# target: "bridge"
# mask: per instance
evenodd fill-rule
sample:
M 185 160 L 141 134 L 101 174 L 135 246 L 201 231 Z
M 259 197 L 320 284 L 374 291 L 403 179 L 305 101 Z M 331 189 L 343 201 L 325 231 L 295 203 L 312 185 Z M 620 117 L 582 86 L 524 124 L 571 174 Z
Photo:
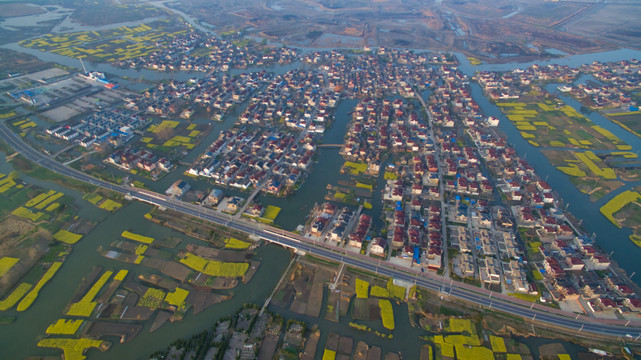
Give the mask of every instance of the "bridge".
M 322 144 L 318 145 L 318 148 L 341 148 L 342 146 L 342 144 Z
M 31 161 L 59 174 L 84 182 L 123 194 L 135 199 L 159 206 L 239 231 L 293 249 L 300 253 L 308 253 L 366 271 L 408 282 L 435 291 L 448 294 L 447 296 L 473 303 L 480 307 L 499 311 L 557 329 L 561 328 L 574 334 L 583 333 L 587 336 L 602 335 L 621 339 L 626 338 L 637 342 L 641 337 L 641 322 L 634 320 L 600 319 L 548 307 L 460 282 L 452 280 L 447 284 L 445 278 L 432 273 L 423 273 L 387 262 L 376 262 L 367 256 L 358 254 L 347 254 L 346 249 L 325 244 L 319 244 L 297 234 L 263 224 L 251 222 L 242 218 L 238 219 L 197 205 L 180 201 L 152 191 L 119 185 L 104 181 L 59 163 L 28 145 L 0 121 L 0 136 L 5 142 Z

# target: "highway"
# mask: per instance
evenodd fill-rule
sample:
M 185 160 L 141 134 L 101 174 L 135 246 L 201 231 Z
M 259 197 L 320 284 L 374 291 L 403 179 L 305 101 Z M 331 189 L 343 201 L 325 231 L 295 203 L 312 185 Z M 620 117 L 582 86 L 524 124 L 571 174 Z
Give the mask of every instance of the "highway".
M 468 301 L 484 307 L 538 322 L 577 331 L 615 337 L 621 337 L 636 341 L 641 338 L 641 323 L 622 320 L 605 320 L 564 312 L 492 292 L 455 281 L 448 280 L 431 273 L 424 273 L 408 269 L 392 267 L 389 263 L 375 260 L 371 258 L 347 253 L 344 249 L 313 243 L 309 240 L 296 234 L 262 224 L 224 214 L 193 204 L 184 202 L 148 190 L 117 185 L 98 179 L 57 162 L 31 147 L 2 123 L 0 127 L 0 136 L 11 146 L 26 158 L 50 170 L 71 178 L 105 188 L 131 197 L 135 199 L 189 215 L 259 237 L 265 240 L 307 253 L 322 257 L 368 271 L 419 285 L 425 288 L 439 292 L 444 298 L 452 297 Z

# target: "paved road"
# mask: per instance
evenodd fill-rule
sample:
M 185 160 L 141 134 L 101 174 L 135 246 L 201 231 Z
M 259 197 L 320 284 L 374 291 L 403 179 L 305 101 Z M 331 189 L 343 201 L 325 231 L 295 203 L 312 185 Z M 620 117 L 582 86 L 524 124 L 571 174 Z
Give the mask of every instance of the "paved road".
M 494 310 L 499 310 L 519 317 L 569 329 L 616 337 L 626 337 L 631 340 L 641 338 L 641 324 L 622 321 L 605 320 L 576 315 L 527 303 L 518 299 L 497 294 L 469 285 L 445 279 L 429 273 L 416 272 L 406 269 L 393 267 L 388 263 L 374 261 L 370 258 L 348 253 L 344 249 L 332 248 L 323 245 L 311 244 L 310 240 L 290 232 L 242 219 L 236 219 L 228 215 L 216 212 L 200 206 L 170 198 L 164 195 L 141 189 L 116 185 L 90 176 L 86 174 L 58 163 L 28 145 L 18 136 L 11 132 L 3 122 L 0 126 L 0 136 L 11 146 L 28 159 L 48 169 L 69 177 L 133 197 L 133 198 L 219 224 L 240 231 L 260 237 L 268 241 L 301 251 L 323 257 L 368 271 L 419 285 L 428 289 L 440 292 L 444 297 L 449 296 L 469 301 Z

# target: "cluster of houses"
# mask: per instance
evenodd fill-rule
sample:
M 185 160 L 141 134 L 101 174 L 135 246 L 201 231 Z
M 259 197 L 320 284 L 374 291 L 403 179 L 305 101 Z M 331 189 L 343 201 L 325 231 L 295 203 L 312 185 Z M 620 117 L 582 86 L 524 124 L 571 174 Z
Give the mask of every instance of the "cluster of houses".
M 92 114 L 79 121 L 65 123 L 46 130 L 46 133 L 64 140 L 75 143 L 87 148 L 95 144 L 99 144 L 109 140 L 113 145 L 119 146 L 129 141 L 134 135 L 133 131 L 148 124 L 149 121 L 137 115 L 125 111 L 115 110 L 103 110 Z
M 569 83 L 573 81 L 579 73 L 578 69 L 572 68 L 566 65 L 559 65 L 555 64 L 541 65 L 534 64 L 526 69 L 515 69 L 510 72 L 495 72 L 483 71 L 478 73 L 475 80 L 483 87 L 488 97 L 495 100 L 500 99 L 508 99 L 517 98 L 526 92 L 531 84 L 544 81 L 549 82 Z
M 491 213 L 496 228 L 500 226 L 511 226 L 512 220 L 526 237 L 521 239 L 522 243 L 515 242 L 512 234 L 502 230 L 502 240 L 499 236 L 498 246 L 503 258 L 510 258 L 509 263 L 503 261 L 502 272 L 506 282 L 504 286 L 515 291 L 534 293 L 532 285 L 524 281 L 522 287 L 512 274 L 530 271 L 542 274 L 544 285 L 554 300 L 577 300 L 586 308 L 600 316 L 616 313 L 639 312 L 641 303 L 636 295 L 614 271 L 610 271 L 611 263 L 609 257 L 596 246 L 593 239 L 578 234 L 559 207 L 559 201 L 549 185 L 535 174 L 533 168 L 520 158 L 506 143 L 483 127 L 481 121 L 465 129 L 477 147 L 478 153 L 493 176 L 496 187 L 510 205 L 510 211 L 501 210 Z M 564 67 L 535 67 L 516 74 L 540 74 L 543 68 L 549 75 L 533 77 L 528 81 L 556 79 L 566 81 L 573 79 L 577 74 L 577 70 Z M 523 266 L 526 252 L 528 254 L 529 268 Z M 524 251 L 524 246 L 535 246 L 529 251 Z M 500 78 L 507 74 L 491 74 Z
M 406 104 L 404 105 L 402 99 L 391 100 L 387 99 L 370 100 L 363 99 L 355 107 L 345 140 L 339 154 L 349 160 L 368 164 L 370 173 L 378 173 L 381 161 L 381 153 L 387 151 L 400 153 L 409 152 L 419 152 L 422 142 L 428 138 L 427 125 L 423 122 L 419 122 L 417 113 L 410 113 Z
M 144 56 L 118 61 L 116 65 L 134 68 L 146 68 L 159 71 L 175 71 L 208 72 L 227 71 L 231 69 L 276 64 L 285 64 L 293 62 L 299 58 L 299 50 L 283 47 L 277 47 L 261 48 L 257 46 L 252 46 L 246 41 L 232 41 L 206 34 L 193 31 L 184 34 L 157 40 L 163 43 L 162 48 Z
M 191 117 L 198 110 L 205 111 L 213 120 L 221 120 L 233 105 L 242 103 L 260 86 L 271 78 L 271 74 L 266 72 L 253 72 L 248 74 L 213 76 L 202 79 L 192 79 L 186 82 L 172 81 L 160 84 L 156 87 L 143 92 L 140 96 L 133 100 L 128 101 L 126 107 L 158 116 L 172 115 L 187 119 Z
M 192 175 L 211 178 L 215 184 L 243 190 L 247 190 L 253 187 L 263 186 L 262 190 L 267 193 L 279 196 L 283 195 L 295 185 L 311 167 L 315 146 L 312 141 L 312 137 L 275 130 L 270 130 L 245 127 L 223 131 L 215 142 L 196 161 L 187 172 Z
M 633 111 L 638 110 L 638 103 L 632 99 L 631 93 L 641 87 L 641 61 L 634 59 L 632 60 L 624 60 L 612 63 L 607 63 L 593 62 L 592 64 L 584 65 L 579 68 L 581 72 L 591 74 L 599 83 L 592 81 L 584 83 L 563 86 L 558 88 L 570 93 L 575 97 L 580 99 L 585 105 L 595 109 L 603 109 L 618 108 L 617 112 L 623 112 L 628 110 Z
M 293 70 L 282 75 L 276 76 L 269 85 L 258 94 L 252 97 L 248 106 L 240 116 L 240 123 L 263 125 L 270 125 L 284 122 L 288 128 L 307 131 L 314 134 L 323 134 L 327 123 L 331 121 L 331 109 L 337 105 L 339 98 L 339 93 L 328 90 L 323 75 L 317 71 Z
M 329 227 L 333 225 L 332 235 L 331 235 L 330 240 L 340 243 L 344 237 L 347 224 L 353 215 L 353 211 L 346 208 L 338 209 L 336 205 L 329 203 L 323 203 L 312 211 L 311 221 L 306 235 L 320 238 L 329 231 Z M 339 212 L 340 214 L 340 219 L 336 219 Z
M 495 100 L 516 98 L 528 91 L 529 85 L 542 81 L 550 81 L 564 83 L 557 90 L 569 93 L 573 96 L 582 100 L 585 105 L 595 109 L 613 108 L 638 109 L 629 93 L 641 87 L 641 61 L 633 59 L 634 60 L 624 60 L 612 63 L 605 63 L 595 62 L 575 68 L 564 65 L 533 65 L 526 69 L 516 69 L 510 72 L 494 72 L 484 71 L 477 74 L 476 79 L 489 97 Z M 580 73 L 589 74 L 600 82 L 589 81 L 576 84 L 572 84 Z
M 443 67 L 439 72 L 444 82 L 435 88 L 434 93 L 430 98 L 428 110 L 434 124 L 447 128 L 451 128 L 455 126 L 455 118 L 458 117 L 463 122 L 465 126 L 473 124 L 482 117 L 479 105 L 473 99 L 469 90 L 466 86 L 467 80 L 460 72 L 448 67 Z
M 344 244 L 352 251 L 358 252 L 363 251 L 375 256 L 386 258 L 388 247 L 387 240 L 381 237 L 371 238 L 373 234 L 373 220 L 371 215 L 361 213 L 360 209 L 355 211 L 347 207 L 339 208 L 336 205 L 326 202 L 314 208 L 306 233 L 307 236 L 317 239 L 320 241 L 326 241 L 338 245 Z
M 391 93 L 397 93 L 402 96 L 411 97 L 416 95 L 416 87 L 421 90 L 430 85 L 434 79 L 433 68 L 427 65 L 447 60 L 444 56 L 422 53 L 416 54 L 410 51 L 380 48 L 376 51 L 367 52 L 358 56 L 347 56 L 339 51 L 309 53 L 303 56 L 303 62 L 316 65 L 327 74 L 328 86 L 352 98 L 369 98 L 380 99 Z
M 105 161 L 114 165 L 126 171 L 129 171 L 133 169 L 138 169 L 149 172 L 153 172 L 157 169 L 163 171 L 168 172 L 172 170 L 174 166 L 171 161 L 164 157 L 159 157 L 150 151 L 143 149 L 139 149 L 131 147 L 117 150 L 110 155 Z
M 592 75 L 597 80 L 611 84 L 622 90 L 627 91 L 638 89 L 641 85 L 641 61 L 636 59 L 632 59 L 606 63 L 594 62 L 591 64 L 584 65 L 579 68 L 581 72 L 588 73 Z

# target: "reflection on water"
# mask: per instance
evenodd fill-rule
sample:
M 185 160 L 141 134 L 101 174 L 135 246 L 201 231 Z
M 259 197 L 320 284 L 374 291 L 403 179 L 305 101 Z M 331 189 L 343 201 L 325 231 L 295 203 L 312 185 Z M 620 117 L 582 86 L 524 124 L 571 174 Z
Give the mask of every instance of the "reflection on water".
M 604 199 L 596 203 L 590 202 L 589 195 L 580 192 L 569 180 L 569 176 L 556 169 L 542 153 L 539 148 L 533 146 L 523 139 L 515 125 L 505 117 L 501 110 L 487 99 L 483 94 L 481 87 L 475 83 L 471 83 L 471 92 L 474 99 L 479 105 L 486 116 L 494 116 L 500 119 L 499 130 L 506 135 L 509 143 L 516 150 L 520 157 L 525 159 L 535 170 L 540 177 L 546 180 L 559 195 L 562 200 L 569 206 L 568 210 L 579 219 L 583 220 L 582 226 L 587 230 L 588 234 L 596 234 L 597 244 L 608 253 L 614 251 L 613 256 L 617 263 L 629 273 L 636 272 L 641 272 L 641 264 L 637 259 L 640 249 L 628 239 L 630 229 L 620 229 L 616 227 L 600 214 L 599 208 Z M 631 145 L 635 149 L 641 148 L 641 139 L 620 128 L 596 112 L 592 112 L 588 117 L 597 124 L 609 130 Z M 563 97 L 564 100 L 578 111 L 581 105 L 575 100 Z M 639 278 L 635 278 L 635 282 L 639 283 Z M 611 194 L 605 197 L 610 199 Z M 519 64 L 513 64 L 516 68 Z
M 47 6 L 47 8 L 43 7 L 38 7 L 41 9 L 45 11 L 45 12 L 37 14 L 22 16 L 3 18 L 0 21 L 0 27 L 7 30 L 16 31 L 21 31 L 20 28 L 25 27 L 41 26 L 42 27 L 51 26 L 50 21 L 58 20 L 71 14 L 74 10 L 65 8 L 58 6 Z M 37 5 L 30 5 L 35 7 Z

